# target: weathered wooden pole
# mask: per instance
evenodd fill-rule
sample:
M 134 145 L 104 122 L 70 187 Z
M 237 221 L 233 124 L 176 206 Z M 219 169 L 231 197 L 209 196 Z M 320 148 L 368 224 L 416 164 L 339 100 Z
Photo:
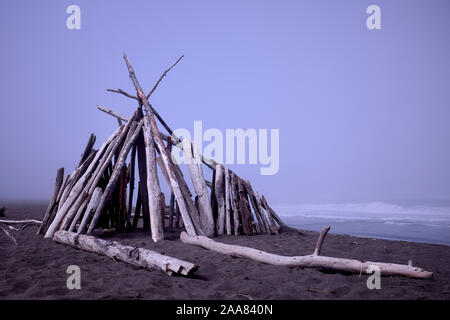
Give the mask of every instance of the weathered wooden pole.
M 230 194 L 230 176 L 228 168 L 225 165 L 224 169 L 225 175 L 224 177 L 225 181 L 225 219 L 226 233 L 231 236 L 231 219 L 230 215 L 231 215 Z
M 102 189 L 98 187 L 94 190 L 94 191 L 88 205 L 81 222 L 80 223 L 77 230 L 77 233 L 80 234 L 84 233 L 86 231 L 87 225 L 91 218 L 91 217 L 95 212 L 102 197 L 103 193 Z M 75 230 L 75 228 L 72 229 Z
M 185 157 L 186 162 L 190 173 L 191 179 L 193 186 L 198 198 L 198 209 L 203 230 L 207 236 L 212 237 L 214 234 L 214 220 L 211 207 L 209 196 L 206 188 L 206 184 L 204 176 L 201 165 L 201 161 L 199 157 L 198 151 L 194 143 L 193 143 L 188 139 L 185 138 L 183 141 L 183 149 Z
M 170 157 L 163 143 L 158 129 L 155 120 L 152 109 L 135 75 L 135 73 L 126 55 L 124 53 L 124 58 L 127 65 L 130 77 L 137 92 L 137 95 L 140 101 L 143 105 L 146 111 L 150 126 L 155 140 L 169 176 L 171 187 L 180 208 L 181 215 L 187 232 L 191 235 L 195 235 L 197 234 L 195 230 L 185 204 L 183 196 L 178 182 L 170 162 Z
M 239 201 L 237 189 L 236 177 L 234 173 L 232 171 L 230 179 L 231 185 L 232 200 L 233 206 L 233 217 L 234 235 L 239 235 L 240 230 L 239 211 Z
M 266 211 L 269 218 L 269 219 L 271 226 L 272 232 L 278 235 L 279 233 L 277 226 L 276 226 L 274 221 L 273 216 L 270 211 L 269 207 L 265 198 L 263 194 L 262 196 L 262 204 L 264 207 Z
M 144 122 L 143 133 L 145 145 L 147 177 L 147 186 L 149 202 L 151 233 L 153 241 L 156 242 L 164 239 L 164 226 L 161 220 L 161 191 L 157 171 L 155 145 L 148 117 L 144 116 Z
M 256 202 L 256 204 L 260 213 L 260 216 L 263 222 L 264 226 L 265 232 L 270 234 L 271 232 L 271 228 L 265 216 L 263 207 L 261 203 L 261 201 L 257 192 L 255 190 L 254 194 Z
M 225 211 L 224 188 L 224 173 L 222 165 L 218 164 L 220 165 L 216 165 L 216 171 L 215 169 L 216 174 L 215 181 L 215 193 L 218 206 L 218 214 L 216 226 L 216 231 L 218 235 L 224 234 Z
M 150 230 L 150 219 L 149 206 L 149 202 L 148 198 L 149 198 L 147 187 L 147 174 L 146 163 L 145 146 L 143 134 L 138 137 L 137 146 L 138 169 L 139 173 L 140 183 L 140 190 L 142 211 L 143 229 L 146 231 Z
M 57 171 L 53 193 L 50 202 L 44 215 L 44 217 L 42 223 L 39 228 L 36 234 L 40 234 L 44 231 L 43 230 L 47 225 L 50 217 L 55 207 L 58 195 L 63 183 L 64 175 L 64 168 L 59 168 Z
M 93 134 L 91 134 L 89 138 L 88 142 L 81 156 L 80 162 L 79 162 L 78 166 L 81 166 L 82 164 L 88 157 L 90 155 L 96 140 L 96 136 Z
M 134 123 L 129 130 L 129 134 L 120 153 L 120 155 L 117 160 L 113 173 L 110 178 L 108 185 L 105 189 L 99 204 L 90 224 L 87 233 L 90 234 L 92 233 L 101 214 L 105 208 L 107 204 L 111 199 L 112 192 L 114 191 L 116 185 L 122 168 L 125 164 L 125 161 L 129 152 L 137 137 L 143 125 L 143 119 L 138 124 Z

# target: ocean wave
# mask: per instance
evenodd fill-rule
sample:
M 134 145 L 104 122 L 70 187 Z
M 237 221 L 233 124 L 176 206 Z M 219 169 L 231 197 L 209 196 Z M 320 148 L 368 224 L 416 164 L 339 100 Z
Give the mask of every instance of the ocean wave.
M 330 219 L 334 220 L 338 219 L 347 221 L 350 220 L 377 221 L 394 224 L 407 224 L 414 223 L 444 226 L 450 226 L 450 207 L 424 206 L 404 206 L 396 204 L 381 202 L 370 202 L 366 203 L 349 203 L 311 204 L 283 205 L 274 206 L 274 209 L 282 216 L 289 218 L 300 217 L 307 218 Z

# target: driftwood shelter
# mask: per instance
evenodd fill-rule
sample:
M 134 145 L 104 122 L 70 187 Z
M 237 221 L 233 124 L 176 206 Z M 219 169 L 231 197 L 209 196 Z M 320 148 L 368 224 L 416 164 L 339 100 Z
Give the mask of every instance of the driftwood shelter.
M 97 138 L 91 134 L 77 167 L 72 173 L 64 176 L 64 168 L 58 169 L 53 193 L 42 222 L 37 233 L 74 247 L 103 254 L 112 258 L 147 268 L 159 268 L 170 275 L 174 273 L 186 276 L 197 270 L 199 266 L 145 249 L 125 246 L 113 241 L 107 241 L 94 236 L 97 229 L 113 229 L 117 231 L 136 228 L 141 225 L 156 242 L 164 239 L 164 233 L 167 228 L 182 228 L 181 241 L 187 244 L 196 245 L 224 254 L 243 257 L 270 264 L 334 269 L 347 272 L 370 273 L 370 264 L 379 266 L 382 274 L 399 275 L 421 278 L 431 277 L 432 273 L 413 266 L 386 263 L 370 262 L 321 256 L 320 251 L 329 227 L 320 234 L 314 253 L 308 256 L 284 257 L 247 247 L 223 244 L 212 239 L 221 234 L 250 236 L 261 233 L 278 234 L 284 223 L 268 203 L 265 197 L 254 191 L 250 183 L 222 164 L 202 156 L 191 141 L 177 137 L 148 100 L 164 77 L 183 57 L 178 58 L 160 77 L 149 93 L 145 94 L 126 55 L 124 57 L 130 78 L 136 90 L 136 96 L 121 90 L 108 90 L 136 100 L 137 108 L 129 118 L 100 105 L 98 109 L 118 119 L 118 127 L 98 149 L 93 149 Z M 191 191 L 180 168 L 171 155 L 172 148 L 179 148 L 183 150 L 194 191 Z M 158 167 L 171 192 L 167 198 L 161 191 Z M 203 169 L 212 170 L 212 181 L 206 181 Z M 160 132 L 157 120 L 166 132 Z

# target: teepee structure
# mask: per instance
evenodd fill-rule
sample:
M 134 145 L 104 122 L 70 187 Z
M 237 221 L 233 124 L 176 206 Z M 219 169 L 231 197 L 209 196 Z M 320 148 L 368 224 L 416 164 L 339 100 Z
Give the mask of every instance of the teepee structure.
M 411 261 L 406 265 L 377 262 L 365 262 L 358 260 L 321 256 L 320 252 L 329 227 L 325 228 L 320 235 L 314 253 L 306 256 L 285 257 L 242 246 L 224 244 L 212 240 L 217 235 L 253 235 L 261 233 L 278 234 L 284 223 L 268 203 L 265 197 L 254 191 L 250 183 L 225 166 L 200 154 L 191 140 L 178 138 L 148 100 L 164 77 L 183 57 L 178 58 L 160 77 L 149 93 L 145 94 L 126 55 L 124 57 L 130 78 L 136 90 L 136 96 L 121 90 L 107 89 L 137 101 L 137 108 L 129 118 L 101 105 L 98 109 L 116 118 L 119 126 L 98 149 L 93 149 L 97 138 L 91 134 L 77 167 L 71 174 L 64 177 L 64 168 L 58 169 L 53 194 L 37 233 L 77 248 L 103 254 L 112 258 L 146 268 L 159 268 L 168 274 L 188 275 L 197 270 L 199 266 L 146 249 L 127 246 L 93 236 L 96 231 L 109 230 L 118 231 L 137 228 L 142 217 L 142 229 L 149 231 L 154 242 L 164 240 L 166 230 L 176 228 L 183 228 L 180 238 L 183 243 L 200 246 L 220 253 L 247 258 L 269 264 L 332 269 L 340 271 L 371 274 L 374 266 L 380 268 L 381 275 L 399 275 L 418 278 L 432 277 L 432 273 L 414 266 Z M 179 165 L 171 155 L 173 147 L 183 151 L 193 188 L 192 192 Z M 170 188 L 169 204 L 166 206 L 166 196 L 161 191 L 160 175 Z M 211 181 L 205 180 L 204 169 L 213 171 Z M 166 132 L 160 132 L 157 120 Z M 136 202 L 134 192 L 137 187 Z

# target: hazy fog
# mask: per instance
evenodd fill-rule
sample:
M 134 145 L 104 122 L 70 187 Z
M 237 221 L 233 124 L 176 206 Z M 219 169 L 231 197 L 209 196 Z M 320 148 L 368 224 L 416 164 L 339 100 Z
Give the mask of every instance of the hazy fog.
M 204 129 L 251 128 L 280 129 L 280 171 L 274 176 L 260 176 L 259 165 L 231 166 L 242 176 L 251 180 L 254 188 L 267 195 L 270 202 L 291 203 L 321 199 L 330 200 L 373 200 L 403 198 L 448 198 L 450 187 L 450 36 L 450 1 L 312 1 L 196 1 L 83 1 L 30 1 L 8 0 L 0 2 L 1 71 L 0 76 L 1 155 L 0 166 L 0 199 L 47 199 L 51 193 L 57 168 L 63 166 L 69 172 L 73 171 L 91 131 L 97 135 L 97 147 L 117 126 L 116 120 L 96 110 L 96 104 L 102 104 L 129 116 L 132 112 L 136 101 L 107 92 L 106 88 L 121 88 L 134 94 L 121 54 L 127 52 L 142 85 L 148 91 L 164 69 L 183 53 L 186 57 L 166 77 L 150 101 L 173 128 L 183 127 L 192 130 L 194 120 L 202 120 Z M 81 30 L 68 30 L 66 9 L 71 3 L 81 7 Z M 381 7 L 381 30 L 368 30 L 366 9 L 371 3 Z

